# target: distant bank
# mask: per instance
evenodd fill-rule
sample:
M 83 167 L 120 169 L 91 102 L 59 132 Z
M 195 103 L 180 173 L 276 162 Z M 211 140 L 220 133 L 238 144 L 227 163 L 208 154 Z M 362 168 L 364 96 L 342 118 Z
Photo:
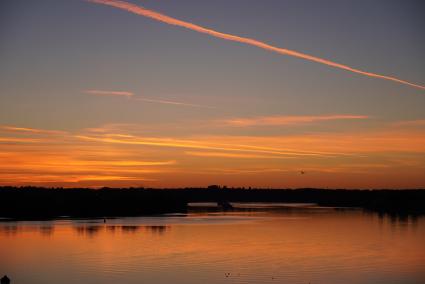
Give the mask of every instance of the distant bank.
M 0 217 L 18 219 L 38 219 L 64 217 L 100 217 L 152 215 L 157 214 L 186 212 L 188 202 L 261 202 L 314 203 L 320 206 L 356 207 L 387 214 L 425 214 L 425 189 L 391 190 L 356 190 L 334 189 L 315 189 L 311 188 L 297 189 L 261 189 L 231 188 L 216 186 L 210 186 L 206 188 L 155 189 L 149 188 L 104 188 L 100 189 L 72 188 L 10 187 L 0 187 Z

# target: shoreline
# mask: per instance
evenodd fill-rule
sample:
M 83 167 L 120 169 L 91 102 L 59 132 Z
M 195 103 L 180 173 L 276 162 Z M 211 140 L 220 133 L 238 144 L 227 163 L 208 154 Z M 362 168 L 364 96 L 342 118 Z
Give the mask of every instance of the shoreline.
M 187 213 L 188 203 L 199 202 L 212 202 L 217 203 L 230 202 L 237 202 L 252 203 L 256 202 L 269 203 L 313 203 L 323 207 L 359 208 L 380 214 L 407 215 L 425 215 L 425 189 L 387 190 L 310 189 L 250 189 L 230 188 L 214 186 L 207 188 L 165 189 L 123 188 L 105 188 L 99 189 L 79 188 L 71 189 L 31 187 L 0 187 L 0 217 L 14 219 L 48 219 L 65 217 L 70 218 L 104 218 L 115 217 L 148 216 L 172 213 Z

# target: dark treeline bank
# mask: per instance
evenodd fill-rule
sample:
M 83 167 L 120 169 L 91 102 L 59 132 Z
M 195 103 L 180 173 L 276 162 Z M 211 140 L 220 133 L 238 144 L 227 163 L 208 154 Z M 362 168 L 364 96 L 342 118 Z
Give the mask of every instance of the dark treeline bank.
M 278 202 L 301 203 L 315 203 L 321 206 L 350 207 L 359 207 L 367 210 L 391 214 L 425 214 L 425 190 L 421 189 L 413 190 L 354 190 L 332 189 L 262 189 L 224 188 L 217 186 L 211 186 L 207 188 L 161 189 L 127 188 L 123 189 L 104 188 L 100 189 L 91 189 L 77 188 L 73 189 L 53 188 L 21 187 L 0 187 L 0 217 L 23 218 L 46 218 L 62 216 L 87 217 L 131 216 L 179 212 L 186 212 L 188 202 L 219 202 L 223 201 L 236 202 Z
M 99 217 L 122 216 L 132 216 L 178 212 L 184 212 L 187 206 L 187 202 L 183 195 L 176 191 L 152 190 L 128 189 L 96 189 L 77 188 L 73 189 L 51 188 L 22 187 L 18 188 L 8 187 L 0 187 L 0 217 L 23 218 L 47 218 L 63 216 L 76 217 Z

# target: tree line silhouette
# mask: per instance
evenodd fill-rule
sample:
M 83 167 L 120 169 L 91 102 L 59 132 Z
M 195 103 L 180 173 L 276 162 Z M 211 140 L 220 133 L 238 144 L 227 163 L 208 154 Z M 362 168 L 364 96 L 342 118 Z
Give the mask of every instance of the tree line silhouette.
M 215 202 L 219 204 L 225 202 L 276 202 L 299 203 L 314 203 L 320 206 L 349 207 L 357 207 L 376 212 L 394 214 L 425 214 L 425 189 L 389 190 L 384 189 L 376 190 L 319 189 L 310 188 L 296 189 L 267 189 L 245 188 L 230 188 L 213 185 L 206 188 L 155 189 L 151 188 L 103 188 L 99 189 L 77 188 L 10 187 L 0 187 L 0 217 L 19 218 L 51 218 L 64 216 L 71 217 L 99 217 L 122 216 L 134 216 L 181 212 L 187 212 L 187 203 L 192 202 Z

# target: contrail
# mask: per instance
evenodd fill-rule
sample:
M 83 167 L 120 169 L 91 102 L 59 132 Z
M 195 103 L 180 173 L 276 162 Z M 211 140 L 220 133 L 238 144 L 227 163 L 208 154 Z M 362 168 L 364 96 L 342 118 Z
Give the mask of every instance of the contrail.
M 86 90 L 82 92 L 88 94 L 92 95 L 109 96 L 119 96 L 124 97 L 131 98 L 134 100 L 147 102 L 152 103 L 166 104 L 182 106 L 196 107 L 203 108 L 209 108 L 213 109 L 215 107 L 188 103 L 182 102 L 163 100 L 154 99 L 139 97 L 134 97 L 134 93 L 133 92 L 123 91 L 117 91 L 97 90 Z
M 134 94 L 130 92 L 120 91 L 114 91 L 96 90 L 85 90 L 84 93 L 94 95 L 114 96 L 123 96 L 130 97 L 134 95 Z
M 416 84 L 393 77 L 364 71 L 342 64 L 292 50 L 276 47 L 254 39 L 223 33 L 191 23 L 176 19 L 160 13 L 124 1 L 116 0 L 86 0 L 95 3 L 107 5 L 147 17 L 172 25 L 178 26 L 219 38 L 231 41 L 238 42 L 254 46 L 281 54 L 296 57 L 330 66 L 348 71 L 366 76 L 392 81 L 417 88 L 424 90 L 425 86 Z
M 138 97 L 133 99 L 137 100 L 152 103 L 168 104 L 181 106 L 196 107 L 203 108 L 207 108 L 214 109 L 214 107 L 210 106 L 206 106 L 197 104 L 193 104 L 189 103 L 180 102 L 165 100 L 152 99 L 146 98 Z

